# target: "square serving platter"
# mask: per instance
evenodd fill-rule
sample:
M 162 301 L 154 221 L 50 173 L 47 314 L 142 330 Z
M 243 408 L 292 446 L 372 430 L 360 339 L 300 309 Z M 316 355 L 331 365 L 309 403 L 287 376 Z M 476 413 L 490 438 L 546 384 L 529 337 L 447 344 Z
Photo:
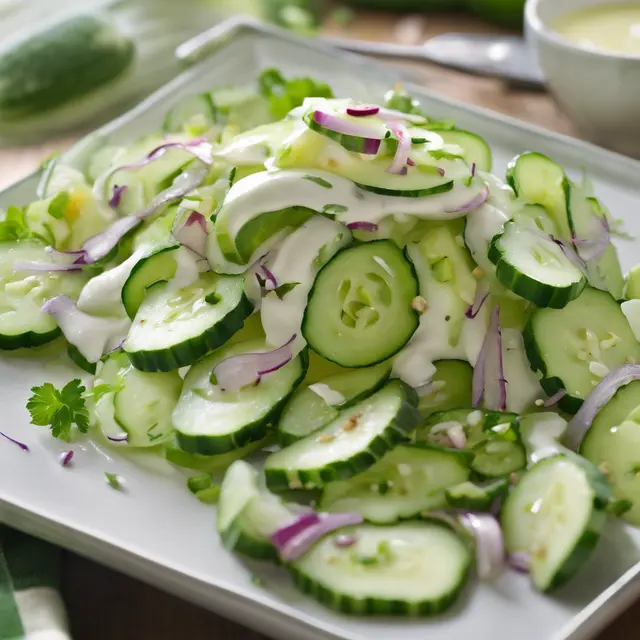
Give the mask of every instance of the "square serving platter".
M 335 614 L 295 591 L 284 569 L 248 564 L 223 549 L 216 534 L 214 512 L 194 499 L 185 488 L 184 473 L 149 455 L 125 456 L 86 441 L 76 446 L 73 467 L 63 468 L 57 460 L 65 445 L 50 438 L 48 430 L 30 425 L 25 405 L 31 386 L 48 381 L 59 383 L 78 376 L 78 369 L 66 364 L 59 344 L 33 354 L 7 352 L 0 355 L 0 430 L 29 444 L 29 454 L 0 439 L 0 520 L 129 574 L 281 640 L 470 640 L 585 640 L 594 636 L 601 628 L 640 595 L 640 531 L 612 520 L 588 564 L 570 584 L 549 597 L 533 592 L 526 577 L 507 571 L 492 584 L 471 584 L 452 612 L 430 619 L 353 618 Z M 95 147 L 96 139 L 125 142 L 159 128 L 165 112 L 185 94 L 202 92 L 218 85 L 250 83 L 263 68 L 277 67 L 288 75 L 309 75 L 330 82 L 336 94 L 375 101 L 403 76 L 396 70 L 269 27 L 236 20 L 220 26 L 201 40 L 209 53 L 141 104 L 76 145 L 74 154 Z M 627 230 L 640 238 L 640 163 L 582 142 L 531 127 L 508 117 L 439 97 L 406 81 L 406 89 L 420 99 L 427 112 L 436 118 L 453 118 L 458 126 L 484 135 L 494 150 L 494 173 L 503 174 L 508 160 L 526 149 L 551 155 L 576 177 L 584 170 L 595 185 L 596 191 L 616 217 L 624 218 Z M 0 193 L 0 208 L 34 199 L 37 173 Z M 623 267 L 628 268 L 638 259 L 637 242 L 619 244 Z M 125 491 L 115 491 L 106 484 L 104 472 L 117 472 L 125 479 Z M 255 573 L 264 578 L 262 587 L 251 582 Z

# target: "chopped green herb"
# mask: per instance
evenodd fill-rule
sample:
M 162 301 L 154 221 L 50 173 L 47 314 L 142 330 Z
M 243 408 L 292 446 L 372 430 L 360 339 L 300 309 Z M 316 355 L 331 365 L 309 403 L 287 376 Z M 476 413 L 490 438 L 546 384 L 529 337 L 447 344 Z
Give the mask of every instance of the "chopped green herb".
M 65 216 L 67 205 L 69 204 L 70 198 L 68 191 L 60 191 L 50 202 L 48 208 L 48 214 L 57 219 L 61 219 Z
M 328 215 L 337 215 L 342 213 L 346 213 L 348 211 L 348 207 L 338 204 L 328 204 L 323 207 L 322 212 Z
M 325 188 L 331 189 L 333 186 L 331 183 L 324 179 L 319 177 L 308 175 L 304 175 L 303 179 L 313 182 Z
M 105 476 L 108 483 L 111 487 L 118 490 L 122 488 L 120 477 L 114 473 L 105 472 Z
M 80 432 L 87 433 L 89 426 L 89 420 L 85 400 L 83 395 L 86 390 L 79 379 L 74 379 L 68 383 L 60 390 L 56 389 L 52 383 L 46 383 L 41 386 L 36 386 L 31 389 L 32 394 L 26 405 L 31 417 L 31 423 L 40 426 L 50 426 L 53 437 L 60 438 L 66 441 L 70 439 L 74 423 Z
M 606 507 L 606 511 L 610 514 L 614 516 L 619 517 L 623 515 L 627 512 L 633 507 L 633 503 L 626 499 L 611 499 Z
M 156 423 L 147 429 L 147 436 L 150 442 L 153 442 L 163 437 L 163 433 L 160 433 L 156 434 L 152 432 L 158 427 L 158 423 Z
M 383 540 L 378 544 L 377 551 L 378 556 L 386 560 L 392 559 L 393 555 L 389 541 Z
M 287 283 L 284 283 L 272 290 L 280 300 L 281 300 L 291 291 L 301 283 L 298 282 L 291 282 Z
M 384 480 L 378 484 L 378 492 L 380 495 L 384 495 L 389 492 L 391 488 L 391 484 L 388 481 Z
M 230 187 L 233 185 L 234 181 L 237 171 L 237 167 L 233 167 L 230 172 L 229 175 L 229 183 Z
M 212 486 L 213 480 L 213 476 L 209 473 L 204 473 L 189 477 L 187 481 L 187 485 L 189 490 L 194 494 L 198 492 L 208 488 Z
M 27 239 L 32 236 L 25 220 L 25 209 L 13 206 L 9 206 L 3 219 L 0 223 L 0 241 L 15 241 Z
M 205 302 L 208 304 L 213 305 L 217 304 L 222 300 L 221 296 L 217 293 L 215 292 L 211 292 L 205 296 Z
M 259 586 L 263 586 L 264 582 L 262 578 L 254 574 L 251 577 L 251 581 L 253 585 Z
M 191 202 L 202 202 L 205 200 L 200 196 L 192 194 L 185 197 L 185 199 Z
M 58 150 L 48 155 L 41 163 L 39 167 L 39 171 L 45 171 L 50 165 L 56 161 L 61 154 Z
M 420 102 L 409 95 L 401 88 L 391 90 L 385 94 L 385 106 L 388 108 L 403 112 L 404 113 L 419 115 L 426 117 L 421 108 Z
M 195 495 L 202 503 L 207 504 L 213 504 L 217 503 L 219 498 L 220 492 L 220 487 L 216 485 L 201 490 L 196 492 Z
M 356 559 L 357 563 L 366 566 L 372 566 L 378 564 L 380 560 L 376 554 L 371 556 L 357 556 Z
M 462 156 L 446 151 L 443 149 L 435 149 L 429 151 L 430 155 L 437 160 L 443 159 L 448 160 L 452 160 L 461 159 Z

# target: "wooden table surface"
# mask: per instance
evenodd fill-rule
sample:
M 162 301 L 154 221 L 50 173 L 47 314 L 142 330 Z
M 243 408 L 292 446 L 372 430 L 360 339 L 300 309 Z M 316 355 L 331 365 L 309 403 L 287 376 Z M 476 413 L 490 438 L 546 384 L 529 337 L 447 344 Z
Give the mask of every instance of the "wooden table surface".
M 245 629 L 218 616 L 71 553 L 67 553 L 63 579 L 63 593 L 68 606 L 74 640 L 234 640 L 267 640 L 262 635 Z M 429 89 L 472 104 L 483 106 L 562 133 L 577 135 L 571 124 L 547 95 L 506 89 L 499 81 L 475 77 L 425 64 L 412 64 Z M 356 22 L 345 28 L 329 23 L 324 28 L 332 34 L 376 40 L 388 40 L 405 43 L 417 43 L 430 36 L 452 31 L 495 32 L 497 28 L 469 17 L 459 16 L 413 16 L 400 18 L 388 14 L 361 12 Z M 50 152 L 65 149 L 76 136 L 65 136 L 39 146 L 16 149 L 0 149 L 0 188 L 31 172 Z M 609 627 L 597 640 L 627 640 L 639 636 L 640 606 L 635 605 Z

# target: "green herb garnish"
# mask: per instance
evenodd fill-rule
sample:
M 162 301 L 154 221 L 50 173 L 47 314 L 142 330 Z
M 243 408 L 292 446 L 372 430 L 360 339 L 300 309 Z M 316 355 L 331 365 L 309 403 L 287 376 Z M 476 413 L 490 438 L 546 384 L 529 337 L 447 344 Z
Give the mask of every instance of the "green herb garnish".
M 70 200 L 70 194 L 66 191 L 61 191 L 51 200 L 48 206 L 48 214 L 57 219 L 61 219 L 65 217 L 66 209 Z
M 187 487 L 192 493 L 196 494 L 200 491 L 207 489 L 211 487 L 213 482 L 213 476 L 209 473 L 204 473 L 189 477 L 187 481 Z
M 111 487 L 117 490 L 121 489 L 122 487 L 121 483 L 120 478 L 117 474 L 113 473 L 105 472 L 105 476 L 108 483 Z
M 334 186 L 329 182 L 322 178 L 310 175 L 304 175 L 303 179 L 313 182 L 325 188 L 331 189 Z
M 12 205 L 8 207 L 4 218 L 0 223 L 0 241 L 16 241 L 28 239 L 32 235 L 28 228 L 25 218 L 25 209 L 17 207 Z
M 280 300 L 281 300 L 291 291 L 301 283 L 298 282 L 291 282 L 287 283 L 284 283 L 272 290 Z

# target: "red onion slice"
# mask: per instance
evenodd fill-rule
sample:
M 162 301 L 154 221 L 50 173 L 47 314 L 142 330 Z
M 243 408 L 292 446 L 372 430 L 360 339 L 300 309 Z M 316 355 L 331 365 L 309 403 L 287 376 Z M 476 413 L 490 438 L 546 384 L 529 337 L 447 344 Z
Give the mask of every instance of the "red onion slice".
M 412 167 L 416 166 L 416 163 L 409 157 L 407 160 L 407 165 Z
M 290 362 L 293 357 L 290 346 L 298 335 L 294 334 L 285 344 L 275 350 L 257 353 L 248 353 L 229 357 L 217 364 L 212 371 L 212 379 L 217 380 L 216 384 L 224 391 L 237 391 L 246 386 L 258 384 L 263 376 L 278 370 Z
M 83 264 L 91 264 L 106 257 L 117 245 L 122 239 L 126 235 L 141 223 L 142 219 L 135 216 L 127 216 L 118 220 L 104 231 L 88 239 L 83 246 L 84 255 L 82 258 Z
M 275 276 L 266 265 L 262 264 L 260 268 L 265 276 L 265 291 L 271 291 L 276 289 L 278 285 L 277 280 Z
M 401 175 L 406 174 L 407 170 L 406 166 L 409 159 L 409 155 L 411 150 L 411 139 L 406 128 L 401 124 L 397 123 L 389 124 L 389 128 L 396 137 L 398 141 L 395 155 L 390 165 L 386 170 L 387 173 Z
M 380 111 L 380 107 L 372 105 L 359 105 L 355 106 L 347 107 L 346 112 L 348 114 L 355 117 L 364 117 L 376 115 Z
M 387 108 L 380 108 L 378 114 L 383 120 L 394 121 L 403 120 L 415 124 L 427 124 L 429 120 L 425 117 L 417 114 L 411 114 Z
M 334 543 L 336 547 L 341 548 L 347 548 L 354 545 L 357 541 L 357 536 L 350 534 L 340 534 L 335 537 Z
M 327 513 L 319 514 L 319 522 L 308 526 L 282 546 L 278 548 L 281 560 L 286 563 L 295 561 L 305 554 L 312 546 L 326 534 L 343 527 L 355 525 L 362 523 L 363 519 L 360 514 L 347 512 L 343 513 Z
M 5 433 L 1 432 L 0 431 L 0 436 L 4 438 L 10 442 L 20 447 L 23 451 L 28 452 L 30 451 L 29 447 L 25 444 L 13 438 Z
M 447 213 L 467 213 L 473 211 L 481 206 L 487 199 L 489 195 L 489 191 L 488 186 L 484 185 L 482 190 L 475 196 L 466 204 L 459 207 L 455 209 L 444 211 Z
M 561 389 L 544 401 L 543 406 L 548 407 L 555 406 L 567 393 L 566 389 Z
M 346 224 L 347 228 L 351 230 L 357 230 L 369 232 L 377 232 L 379 227 L 376 223 L 365 221 L 356 221 Z
M 293 522 L 275 531 L 270 538 L 273 545 L 280 549 L 290 542 L 290 540 L 312 525 L 316 525 L 320 520 L 320 516 L 314 512 L 302 514 Z
M 208 232 L 205 217 L 200 213 L 196 211 L 192 211 L 186 219 L 183 218 L 181 222 L 176 221 L 172 230 L 172 234 L 180 244 L 190 249 L 200 256 L 205 258 Z
M 490 294 L 489 290 L 483 287 L 477 286 L 475 296 L 473 304 L 469 306 L 465 313 L 465 318 L 472 319 L 476 318 L 482 307 Z
M 502 341 L 499 315 L 500 309 L 496 305 L 491 314 L 491 320 L 474 369 L 472 383 L 472 402 L 474 407 L 480 406 L 483 400 L 487 408 L 499 411 L 506 411 L 506 381 L 504 377 L 504 372 L 502 352 Z
M 517 553 L 512 553 L 507 555 L 507 563 L 511 568 L 520 573 L 529 573 L 530 569 L 530 556 L 526 553 L 521 552 Z
M 119 186 L 118 185 L 114 185 L 111 197 L 108 202 L 109 206 L 113 209 L 117 209 L 119 207 L 122 196 L 126 191 L 129 187 L 127 185 L 123 185 Z
M 476 163 L 474 162 L 471 167 L 471 176 L 474 177 L 475 177 L 476 173 Z
M 611 236 L 609 223 L 605 214 L 598 221 L 598 227 L 594 232 L 593 237 L 580 238 L 572 234 L 572 241 L 581 259 L 585 262 L 589 262 L 600 258 L 610 243 Z
M 106 436 L 109 441 L 120 443 L 121 442 L 127 442 L 129 438 L 129 437 L 128 433 L 123 433 L 116 436 Z
M 640 380 L 640 364 L 629 364 L 616 369 L 605 376 L 586 398 L 578 411 L 569 423 L 565 439 L 568 447 L 577 451 L 583 439 L 600 409 L 614 396 L 618 389 L 636 380 Z
M 313 115 L 313 120 L 317 123 L 325 128 L 335 132 L 356 137 L 360 137 L 365 139 L 365 143 L 361 153 L 372 155 L 377 154 L 384 135 L 380 133 L 379 127 L 372 127 L 369 125 L 345 120 L 335 115 L 316 110 Z
M 474 536 L 476 543 L 476 570 L 479 578 L 485 581 L 494 577 L 504 568 L 505 558 L 505 551 L 503 535 L 499 524 L 495 517 L 489 514 L 466 512 L 459 516 L 461 524 Z
M 66 272 L 81 271 L 83 267 L 79 264 L 74 263 L 68 264 L 61 264 L 22 260 L 17 260 L 13 266 L 13 272 L 16 273 L 21 271 L 44 272 Z
M 542 234 L 549 237 L 560 247 L 567 258 L 583 275 L 587 276 L 587 268 L 585 263 L 574 247 L 567 244 L 547 234 Z
M 74 455 L 73 449 L 68 451 L 60 453 L 59 459 L 62 466 L 68 466 L 71 462 Z

